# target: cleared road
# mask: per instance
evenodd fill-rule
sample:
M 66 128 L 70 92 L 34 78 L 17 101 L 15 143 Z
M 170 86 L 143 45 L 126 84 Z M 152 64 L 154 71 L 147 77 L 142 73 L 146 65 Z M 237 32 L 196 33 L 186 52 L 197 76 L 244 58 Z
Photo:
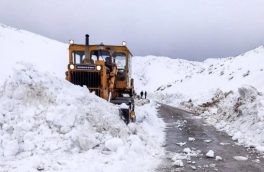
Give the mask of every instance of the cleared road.
M 166 133 L 166 142 L 165 146 L 166 152 L 163 162 L 157 170 L 158 171 L 166 172 L 181 171 L 194 171 L 209 172 L 213 171 L 228 172 L 264 172 L 264 162 L 263 155 L 257 153 L 254 148 L 246 148 L 239 145 L 234 141 L 226 133 L 218 131 L 212 126 L 207 125 L 203 120 L 185 111 L 165 105 L 160 104 L 159 111 L 160 117 L 166 122 L 167 126 L 165 131 Z M 215 155 L 213 156 L 220 156 L 223 160 L 217 160 L 215 158 L 209 158 L 205 156 L 209 150 L 213 150 Z M 183 167 L 179 167 L 180 163 L 179 159 L 183 159 Z

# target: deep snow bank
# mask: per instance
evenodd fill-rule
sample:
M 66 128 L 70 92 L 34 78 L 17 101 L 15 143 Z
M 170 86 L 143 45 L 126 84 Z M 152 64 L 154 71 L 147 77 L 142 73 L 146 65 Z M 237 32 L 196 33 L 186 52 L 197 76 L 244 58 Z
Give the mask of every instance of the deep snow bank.
M 34 153 L 41 152 L 53 151 L 57 150 L 70 151 L 77 149 L 76 151 L 87 150 L 96 146 L 103 142 L 106 136 L 119 137 L 129 133 L 128 129 L 119 118 L 117 108 L 101 100 L 86 89 L 81 87 L 77 88 L 69 83 L 48 75 L 39 73 L 29 65 L 19 65 L 13 77 L 6 81 L 1 89 L 0 105 L 1 109 L 1 127 L 2 131 L 1 138 L 2 155 L 6 157 L 29 151 Z
M 264 115 L 264 99 L 263 94 L 257 91 L 254 87 L 250 86 L 244 86 L 235 91 L 225 92 L 218 90 L 213 98 L 209 101 L 195 106 L 190 102 L 184 105 L 189 109 L 201 115 L 208 123 L 213 125 L 220 130 L 226 131 L 227 133 L 231 135 L 234 140 L 238 140 L 238 142 L 250 147 L 256 147 L 259 151 L 264 151 Z
M 0 89 L 0 163 L 1 169 L 8 171 L 35 171 L 36 169 L 52 171 L 125 171 L 128 169 L 131 171 L 152 171 L 159 162 L 159 157 L 163 152 L 161 145 L 164 140 L 162 130 L 163 126 L 163 122 L 157 117 L 154 104 L 149 104 L 139 108 L 137 111 L 138 119 L 137 123 L 126 126 L 119 116 L 118 107 L 111 104 L 99 98 L 90 92 L 85 88 L 75 86 L 66 81 L 45 73 L 39 72 L 30 64 L 19 63 L 15 67 L 14 74 L 4 82 Z

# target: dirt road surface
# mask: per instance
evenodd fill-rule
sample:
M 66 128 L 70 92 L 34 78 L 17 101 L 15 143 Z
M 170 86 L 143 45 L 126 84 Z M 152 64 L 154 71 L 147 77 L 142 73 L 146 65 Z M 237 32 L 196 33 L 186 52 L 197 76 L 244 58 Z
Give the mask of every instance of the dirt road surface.
M 163 162 L 157 170 L 163 172 L 188 171 L 211 172 L 215 171 L 224 172 L 264 172 L 264 163 L 263 154 L 258 153 L 254 148 L 246 148 L 240 145 L 224 132 L 217 131 L 213 126 L 208 125 L 200 118 L 185 111 L 165 105 L 160 104 L 159 113 L 167 125 L 165 130 L 166 134 L 166 142 L 164 146 L 166 151 L 165 157 L 163 158 Z M 210 158 L 206 156 L 209 150 L 214 151 L 214 157 Z M 216 156 L 218 156 L 218 160 L 216 160 Z

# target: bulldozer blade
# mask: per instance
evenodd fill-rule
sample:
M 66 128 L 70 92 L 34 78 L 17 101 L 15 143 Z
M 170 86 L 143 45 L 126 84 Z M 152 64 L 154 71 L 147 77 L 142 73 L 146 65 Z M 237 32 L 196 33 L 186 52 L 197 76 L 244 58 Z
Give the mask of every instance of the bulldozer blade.
M 129 113 L 129 109 L 121 108 L 120 111 L 120 115 L 121 119 L 123 119 L 126 124 L 129 124 L 130 120 Z

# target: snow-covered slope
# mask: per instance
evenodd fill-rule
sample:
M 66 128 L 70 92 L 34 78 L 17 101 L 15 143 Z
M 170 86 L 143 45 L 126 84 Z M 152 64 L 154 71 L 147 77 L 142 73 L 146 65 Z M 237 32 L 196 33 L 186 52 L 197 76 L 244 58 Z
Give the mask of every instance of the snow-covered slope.
M 211 90 L 213 94 L 217 88 L 225 90 L 235 89 L 244 84 L 249 84 L 257 88 L 262 91 L 264 91 L 264 81 L 262 77 L 264 73 L 264 65 L 263 61 L 264 55 L 264 47 L 262 46 L 242 55 L 235 57 L 216 59 L 209 59 L 203 62 L 195 62 L 178 59 L 171 59 L 164 57 L 134 57 L 133 64 L 134 78 L 136 78 L 136 88 L 139 90 L 145 90 L 172 94 L 177 93 L 181 93 L 193 99 L 196 97 L 201 98 L 201 94 L 207 93 Z
M 18 61 L 22 61 L 31 63 L 35 65 L 39 70 L 43 71 L 47 71 L 53 73 L 61 78 L 65 78 L 65 71 L 67 66 L 68 60 L 68 50 L 67 52 L 68 45 L 30 32 L 10 27 L 0 23 L 0 51 L 1 49 L 0 57 L 1 63 L 0 74 L 1 72 L 0 79 L 0 83 L 7 76 L 12 72 L 12 68 L 14 64 Z
M 135 80 L 135 88 L 138 92 L 141 90 L 146 90 L 152 92 L 156 90 L 161 86 L 166 85 L 170 85 L 174 83 L 172 82 L 180 82 L 185 77 L 187 78 L 202 70 L 203 65 L 198 62 L 194 62 L 181 59 L 172 59 L 167 57 L 163 57 L 149 56 L 143 57 L 135 56 L 137 57 L 133 57 L 133 66 L 132 64 L 133 70 L 133 76 Z
M 159 101 L 190 110 L 202 116 L 209 123 L 233 136 L 233 139 L 238 140 L 239 142 L 248 146 L 255 146 L 259 151 L 264 151 L 264 142 L 263 144 L 264 133 L 263 129 L 264 123 L 264 99 L 263 95 L 264 89 L 264 61 L 264 47 L 261 46 L 240 56 L 217 59 L 209 59 L 203 62 L 194 62 L 177 59 L 170 59 L 163 57 L 135 57 L 134 62 L 134 78 L 135 76 L 138 91 L 145 90 L 152 92 L 152 97 Z
M 134 172 L 141 171 L 153 171 L 159 163 L 164 150 L 161 146 L 164 140 L 164 135 L 163 131 L 164 125 L 163 121 L 157 117 L 156 105 L 152 103 L 136 108 L 137 118 L 137 122 L 126 125 L 119 116 L 119 107 L 99 98 L 85 88 L 73 85 L 64 79 L 64 76 L 68 61 L 68 45 L 25 31 L 9 27 L 4 25 L 0 25 L 0 46 L 1 52 L 0 87 L 0 171 L 12 171 L 16 172 L 31 171 L 83 171 L 98 172 L 111 171 L 115 172 L 128 171 Z

